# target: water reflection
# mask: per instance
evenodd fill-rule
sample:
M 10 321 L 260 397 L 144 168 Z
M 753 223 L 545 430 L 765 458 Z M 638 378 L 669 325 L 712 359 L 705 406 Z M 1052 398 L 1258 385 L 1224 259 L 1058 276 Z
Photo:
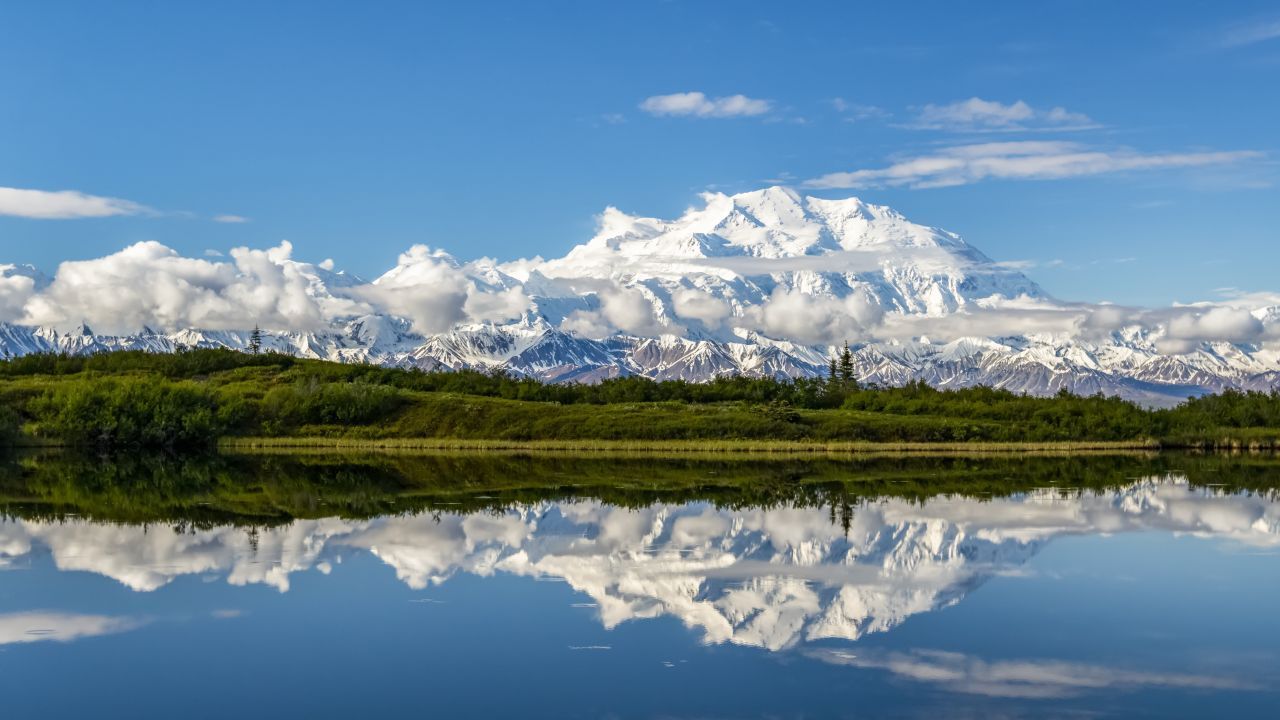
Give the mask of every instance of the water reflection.
M 121 633 L 141 626 L 146 622 L 136 618 L 86 614 L 77 614 L 53 612 L 19 612 L 0 615 L 0 646 L 14 644 L 46 641 L 67 642 L 83 638 Z
M 863 669 L 886 670 L 897 676 L 942 687 L 953 692 L 1002 698 L 1057 699 L 1075 696 L 1085 691 L 1116 689 L 1166 688 L 1206 690 L 1256 690 L 1261 688 L 1254 682 L 1234 677 L 1172 672 L 1137 671 L 1118 667 L 1052 660 L 989 661 L 963 653 L 915 649 L 904 652 L 864 651 L 857 655 L 837 650 L 815 650 L 807 653 L 810 657 L 834 664 Z
M 262 528 L 108 524 L 73 517 L 56 520 L 13 518 L 0 523 L 0 565 L 16 567 L 45 552 L 58 570 L 97 573 L 138 592 L 154 592 L 184 575 L 216 576 L 233 585 L 263 584 L 286 593 L 295 574 L 310 571 L 327 573 L 353 553 L 367 553 L 389 566 L 404 585 L 422 591 L 464 574 L 485 577 L 505 575 L 566 582 L 609 629 L 628 621 L 670 616 L 696 631 L 703 641 L 781 650 L 829 639 L 854 640 L 893 629 L 910 617 L 955 604 L 991 577 L 1027 574 L 1027 561 L 1056 537 L 1153 531 L 1227 540 L 1244 547 L 1273 548 L 1280 545 L 1280 504 L 1264 495 L 1220 492 L 1191 485 L 1181 477 L 1151 477 L 1114 490 L 1067 494 L 1048 489 L 995 498 L 937 497 L 924 502 L 893 498 L 857 502 L 841 515 L 824 508 L 725 509 L 703 502 L 622 508 L 595 501 L 536 502 L 484 513 L 386 516 L 365 520 L 316 519 Z M 815 649 L 814 656 L 834 663 L 931 674 L 958 688 L 1005 688 L 1010 692 L 1058 692 L 1098 675 L 1089 667 L 1050 668 L 1065 679 L 1027 689 L 1020 675 L 1033 669 L 976 665 L 967 658 L 924 654 L 850 658 Z M 0 643 L 32 640 L 31 627 L 49 628 L 48 638 L 63 639 L 128 630 L 130 621 L 94 616 L 9 617 L 0 617 Z M 1110 679 L 1110 683 L 1147 685 L 1185 681 L 1135 677 Z

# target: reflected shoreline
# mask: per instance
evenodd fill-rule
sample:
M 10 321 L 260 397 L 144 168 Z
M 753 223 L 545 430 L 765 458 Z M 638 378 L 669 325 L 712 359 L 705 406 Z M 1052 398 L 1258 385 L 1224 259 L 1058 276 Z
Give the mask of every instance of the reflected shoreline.
M 181 615 L 184 629 L 222 622 L 244 642 L 270 641 L 293 607 L 322 608 L 279 637 L 309 637 L 317 620 L 358 641 L 370 618 L 387 616 L 389 652 L 422 652 L 400 628 L 431 628 L 448 653 L 505 613 L 526 626 L 559 625 L 571 611 L 575 630 L 563 647 L 634 658 L 636 637 L 666 621 L 699 647 L 802 662 L 793 673 L 770 663 L 768 676 L 809 677 L 816 666 L 956 696 L 1058 702 L 1094 693 L 1261 693 L 1275 658 L 1261 654 L 1223 664 L 1191 656 L 1151 658 L 1124 635 L 1081 650 L 1059 637 L 1047 652 L 1039 644 L 1064 606 L 1108 610 L 1115 597 L 1089 596 L 1089 567 L 1062 562 L 1061 549 L 1088 547 L 1085 558 L 1128 546 L 1133 568 L 1178 552 L 1197 559 L 1177 581 L 1194 584 L 1209 559 L 1280 554 L 1280 465 L 1270 459 L 1211 456 L 1019 458 L 892 458 L 761 462 L 556 459 L 509 456 L 303 456 L 107 459 L 61 456 L 22 457 L 0 465 L 0 576 L 27 590 L 26 600 L 0 610 L 0 652 L 61 644 L 148 647 L 162 636 L 161 623 Z M 1047 631 L 1002 649 L 974 641 L 973 608 L 998 631 L 1001 597 L 1036 597 L 1021 627 Z M 542 656 L 556 673 L 574 661 Z M 357 596 L 366 614 L 346 614 Z M 472 615 L 477 596 L 493 599 Z
M 1177 475 L 1194 487 L 1274 496 L 1280 489 L 1280 460 L 1275 455 L 1168 453 L 1138 455 L 789 457 L 742 458 L 635 458 L 476 453 L 313 453 L 221 454 L 176 457 L 157 454 L 97 456 L 47 451 L 0 458 L 0 515 L 32 519 L 85 518 L 114 523 L 179 523 L 199 527 L 224 524 L 268 527 L 296 520 L 334 517 L 367 519 L 389 514 L 501 511 L 516 505 L 553 501 L 592 500 L 623 507 L 704 501 L 723 508 L 826 507 L 837 518 L 860 502 L 890 498 L 921 502 L 938 497 L 999 498 L 1051 488 L 1062 495 L 1121 488 L 1142 477 Z
M 397 579 L 413 591 L 441 585 L 460 574 L 488 577 L 499 574 L 564 582 L 590 600 L 605 629 L 633 619 L 670 615 L 699 632 L 706 643 L 729 643 L 778 650 L 825 639 L 853 640 L 892 629 L 911 616 L 953 605 L 993 577 L 1025 577 L 1030 559 L 1059 537 L 1155 532 L 1225 541 L 1256 549 L 1280 549 L 1280 499 L 1274 494 L 1193 485 L 1184 475 L 1143 477 L 1109 489 L 1043 487 L 1001 496 L 937 494 L 923 500 L 909 496 L 843 497 L 842 504 L 730 505 L 703 500 L 621 505 L 590 497 L 510 503 L 502 508 L 433 510 L 362 517 L 331 516 L 263 525 L 206 522 L 120 523 L 70 515 L 13 514 L 0 521 L 0 567 L 47 556 L 59 572 L 82 571 L 110 578 L 134 591 L 149 593 L 187 576 L 217 577 L 232 585 L 265 585 L 287 593 L 293 574 L 314 571 L 327 575 L 351 553 L 367 554 L 393 569 Z M 829 502 L 821 493 L 804 497 Z

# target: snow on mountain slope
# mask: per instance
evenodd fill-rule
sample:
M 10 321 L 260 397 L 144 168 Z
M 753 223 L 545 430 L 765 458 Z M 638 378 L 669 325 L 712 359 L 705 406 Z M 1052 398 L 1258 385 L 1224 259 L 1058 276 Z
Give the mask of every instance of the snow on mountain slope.
M 939 315 L 988 297 L 1047 297 L 1043 290 L 1020 273 L 998 265 L 954 234 L 912 223 L 890 208 L 866 204 L 856 198 L 835 201 L 800 196 L 788 189 L 776 187 L 737 195 L 707 194 L 705 209 L 691 209 L 675 222 L 630 216 L 610 207 L 603 213 L 600 231 L 590 241 L 571 250 L 564 258 L 543 263 L 537 270 L 544 276 L 563 279 L 608 278 L 630 285 L 645 285 L 666 298 L 680 288 L 708 291 L 737 309 L 760 304 L 775 291 L 797 291 L 840 298 L 863 293 L 885 309 Z
M 552 381 L 588 382 L 630 373 L 662 379 L 703 380 L 730 373 L 780 377 L 821 374 L 833 350 L 846 340 L 852 345 L 857 374 L 863 381 L 895 385 L 919 379 L 944 388 L 989 385 L 1035 394 L 1104 392 L 1155 405 L 1170 405 L 1192 395 L 1232 388 L 1271 389 L 1280 377 L 1280 304 L 1243 309 L 1182 307 L 1173 314 L 1059 302 L 1011 265 L 997 263 L 953 233 L 912 223 L 894 210 L 852 198 L 833 200 L 802 196 L 789 189 L 775 187 L 730 196 L 713 192 L 674 221 L 629 215 L 611 207 L 601 215 L 598 234 L 559 259 L 501 263 L 487 259 L 466 262 L 419 245 L 402 255 L 396 267 L 371 282 L 333 269 L 332 264 L 293 261 L 288 243 L 268 251 L 241 251 L 234 266 L 210 267 L 191 260 L 198 272 L 177 288 L 212 277 L 243 295 L 253 282 L 277 281 L 293 292 L 241 327 L 141 327 L 116 336 L 79 328 L 0 323 L 0 353 L 89 352 L 134 348 L 166 353 L 180 347 L 246 347 L 252 324 L 263 323 L 267 348 L 309 357 L 434 369 L 495 368 Z M 52 284 L 66 297 L 65 289 L 30 267 L 0 265 L 0 317 L 21 317 L 30 299 Z M 113 255 L 108 271 L 143 262 L 180 263 L 171 251 L 154 244 Z M 308 318 L 304 326 L 266 327 L 287 317 Z M 76 263 L 80 278 L 97 266 Z M 67 308 L 55 308 L 54 316 L 75 318 Z M 219 289 L 200 288 L 202 302 Z

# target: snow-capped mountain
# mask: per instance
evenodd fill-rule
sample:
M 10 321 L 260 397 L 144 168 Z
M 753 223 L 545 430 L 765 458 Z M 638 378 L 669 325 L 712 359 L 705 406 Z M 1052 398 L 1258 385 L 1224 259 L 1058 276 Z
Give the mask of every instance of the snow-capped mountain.
M 919 379 L 941 387 L 988 385 L 1034 394 L 1102 392 L 1160 406 L 1225 388 L 1270 389 L 1280 383 L 1280 306 L 1180 306 L 1163 312 L 1058 301 L 1010 264 L 997 263 L 953 233 L 913 223 L 889 208 L 851 199 L 806 198 L 784 187 L 732 195 L 713 194 L 675 220 L 638 217 L 608 208 L 594 237 L 559 259 L 460 262 L 447 254 L 417 246 L 374 282 L 290 258 L 288 245 L 225 264 L 186 272 L 173 295 L 197 287 L 192 300 L 160 312 L 135 306 L 173 301 L 143 297 L 117 314 L 96 315 L 92 324 L 131 325 L 117 334 L 93 332 L 84 322 L 83 293 L 66 292 L 61 271 L 52 280 L 31 268 L 0 264 L 0 316 L 21 318 L 0 326 L 0 353 L 97 352 L 119 349 L 172 350 L 181 346 L 244 348 L 254 323 L 265 327 L 267 347 L 301 356 L 432 369 L 498 368 L 551 381 L 588 382 L 619 375 L 700 380 L 731 373 L 785 377 L 821 374 L 836 346 L 851 344 L 858 376 L 865 382 L 896 384 Z M 229 297 L 250 296 L 234 283 L 261 282 L 268 267 L 275 283 L 294 295 L 237 312 Z M 176 253 L 156 244 L 140 244 L 108 259 L 165 264 Z M 77 263 L 77 282 L 100 282 L 89 263 Z M 194 321 L 185 307 L 213 308 Z

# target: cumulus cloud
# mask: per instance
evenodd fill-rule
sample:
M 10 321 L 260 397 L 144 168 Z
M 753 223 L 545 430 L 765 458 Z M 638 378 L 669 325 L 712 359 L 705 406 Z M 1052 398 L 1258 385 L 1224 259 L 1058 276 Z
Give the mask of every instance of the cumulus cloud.
M 463 264 L 446 253 L 419 244 L 401 255 L 396 266 L 370 284 L 336 273 L 331 259 L 314 265 L 294 259 L 290 242 L 263 250 L 235 248 L 226 257 L 186 257 L 157 242 L 142 242 L 101 258 L 63 263 L 50 281 L 31 268 L 0 264 L 0 321 L 68 330 L 83 322 L 100 334 L 129 334 L 147 327 L 166 332 L 188 329 L 235 330 L 321 331 L 350 318 L 377 313 L 405 318 L 421 334 L 445 333 L 459 323 L 508 322 L 528 313 L 535 306 L 564 331 L 595 339 L 618 333 L 644 337 L 685 333 L 689 324 L 731 337 L 754 332 L 773 339 L 812 345 L 869 342 L 1036 336 L 1103 342 L 1116 332 L 1152 345 L 1163 354 L 1186 354 L 1212 342 L 1262 345 L 1280 341 L 1280 311 L 1258 309 L 1280 306 L 1280 294 L 1228 292 L 1216 302 L 1158 308 L 1063 302 L 1048 298 L 994 296 L 965 304 L 946 314 L 889 313 L 854 280 L 843 298 L 828 293 L 826 283 L 809 283 L 808 274 L 828 272 L 855 274 L 907 267 L 922 275 L 956 271 L 957 257 L 938 248 L 861 248 L 822 255 L 775 258 L 737 257 L 713 258 L 617 257 L 606 280 L 593 268 L 588 276 L 544 277 L 538 260 L 501 264 L 485 259 Z M 702 276 L 733 290 L 721 295 L 690 286 L 688 278 Z M 1007 271 L 1029 267 L 1024 260 L 1002 264 Z
M 941 105 L 929 104 L 921 108 L 910 128 L 973 132 L 1042 130 L 1078 130 L 1096 128 L 1097 124 L 1086 115 L 1057 107 L 1046 110 L 1034 108 L 1022 100 L 1007 104 L 973 97 L 966 100 Z
M 559 325 L 559 329 L 570 334 L 590 339 L 605 339 L 617 329 L 609 323 L 599 311 L 575 310 L 566 317 Z
M 146 241 L 99 259 L 62 262 L 49 286 L 27 301 L 23 323 L 67 328 L 85 321 L 98 332 L 116 333 L 133 332 L 144 326 L 163 328 L 243 329 L 257 324 L 270 329 L 309 330 L 318 328 L 326 317 L 348 305 L 336 300 L 327 307 L 309 293 L 308 265 L 291 261 L 292 245 L 286 241 L 269 250 L 232 249 L 230 263 L 184 257 L 158 242 Z
M 124 199 L 91 195 L 72 190 L 52 191 L 0 187 L 0 216 L 10 216 L 34 219 L 78 219 L 140 214 L 153 212 L 146 206 Z
M 1061 179 L 1121 172 L 1184 168 L 1234 164 L 1263 157 L 1262 153 L 1254 151 L 1163 153 L 1146 154 L 1126 149 L 1110 150 L 1094 149 L 1077 143 L 1056 141 L 1014 141 L 953 146 L 925 155 L 904 158 L 884 167 L 832 173 L 808 180 L 803 184 L 807 187 L 822 189 L 838 189 L 884 187 L 935 188 L 970 184 L 990 179 L 1029 180 Z
M 1261 339 L 1265 329 L 1261 321 L 1246 309 L 1226 306 L 1214 306 L 1205 308 L 1179 308 L 1166 312 L 1172 316 L 1168 320 L 1164 335 L 1156 344 L 1162 352 L 1177 354 L 1190 352 L 1198 343 L 1215 341 L 1236 342 L 1251 342 Z
M 771 101 L 751 98 L 740 94 L 711 98 L 700 91 L 651 96 L 638 105 L 644 111 L 656 116 L 686 116 L 702 118 L 724 118 L 754 116 L 765 114 L 771 109 Z
M 883 308 L 871 298 L 861 294 L 853 294 L 843 298 L 789 291 L 778 288 L 763 305 L 750 309 L 744 319 L 750 327 L 770 336 L 807 344 L 831 344 L 869 340 L 885 316 Z
M 530 300 L 519 287 L 502 288 L 482 287 L 469 277 L 465 267 L 447 253 L 421 245 L 416 245 L 399 257 L 397 266 L 370 284 L 352 288 L 351 293 L 382 311 L 401 316 L 411 320 L 416 331 L 422 333 L 440 333 L 465 320 L 482 321 L 501 321 L 516 318 L 529 307 Z
M 155 241 L 146 241 L 97 259 L 63 262 L 45 288 L 14 265 L 0 265 L 0 321 L 45 326 L 66 330 L 83 323 L 102 334 L 134 333 L 145 327 L 170 331 L 191 328 L 210 330 L 244 330 L 256 325 L 271 330 L 304 332 L 322 329 L 335 320 L 379 311 L 407 318 L 420 333 L 441 332 L 462 321 L 505 321 L 519 317 L 531 304 L 519 282 L 489 284 L 472 277 L 470 265 L 462 265 L 449 256 L 418 245 L 400 256 L 398 266 L 371 284 L 323 284 L 319 276 L 334 269 L 332 259 L 314 265 L 292 259 L 293 245 L 286 241 L 270 249 L 234 248 L 225 260 L 219 252 L 206 251 L 203 257 L 191 258 Z
M 433 251 L 425 245 L 416 245 L 400 256 L 396 267 L 370 284 L 352 289 L 354 295 L 385 311 L 411 320 L 416 331 L 430 333 L 443 331 L 464 319 L 468 288 L 465 277 L 451 257 L 441 251 Z
M 672 294 L 672 298 L 675 312 L 680 317 L 699 321 L 709 327 L 717 327 L 730 315 L 731 309 L 726 302 L 705 291 L 689 288 L 682 288 L 677 290 Z
M 26 303 L 35 292 L 35 280 L 31 277 L 18 273 L 16 266 L 0 264 L 0 322 L 11 322 L 22 317 Z
M 618 286 L 611 286 L 597 291 L 595 295 L 599 302 L 599 308 L 594 310 L 576 310 L 568 315 L 560 326 L 562 330 L 588 338 L 600 339 L 617 331 L 643 337 L 654 337 L 666 334 L 678 334 L 684 332 L 684 328 L 658 316 L 652 298 L 641 289 Z
M 947 342 L 966 337 L 995 338 L 1019 336 L 1043 336 L 1099 342 L 1117 332 L 1134 331 L 1149 337 L 1159 352 L 1170 354 L 1190 353 L 1204 343 L 1260 343 L 1280 336 L 1280 328 L 1269 328 L 1250 310 L 1259 304 L 1204 304 L 1158 308 L 1148 308 L 1099 303 L 1074 303 L 1043 299 L 1015 298 L 988 303 L 974 303 L 944 315 L 885 313 L 857 326 L 862 335 L 844 337 L 880 341 L 912 341 L 926 337 L 932 342 Z
M 492 291 L 483 291 L 473 284 L 469 290 L 467 298 L 463 308 L 469 319 L 490 322 L 500 322 L 517 318 L 529 308 L 531 301 L 520 286 Z

